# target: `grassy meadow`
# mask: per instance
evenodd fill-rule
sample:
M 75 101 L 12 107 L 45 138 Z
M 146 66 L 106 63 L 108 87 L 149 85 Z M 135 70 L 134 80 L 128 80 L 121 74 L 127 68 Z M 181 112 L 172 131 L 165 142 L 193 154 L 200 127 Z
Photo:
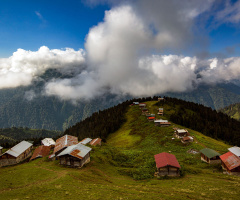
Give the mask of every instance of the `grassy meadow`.
M 173 127 L 185 128 L 174 124 L 169 127 L 156 127 L 153 122 L 149 122 L 142 114 L 138 106 L 131 106 L 126 114 L 127 122 L 117 131 L 109 136 L 107 142 L 100 147 L 94 147 L 91 156 L 91 162 L 80 169 L 69 168 L 61 166 L 58 161 L 50 161 L 46 158 L 37 159 L 31 162 L 27 162 L 14 166 L 4 167 L 0 168 L 0 199 L 55 199 L 59 200 L 64 199 L 97 199 L 101 200 L 124 199 L 184 199 L 239 199 L 240 191 L 240 177 L 227 175 L 223 174 L 220 165 L 211 165 L 201 162 L 199 153 L 194 155 L 186 152 L 190 149 L 194 149 L 199 150 L 206 147 L 214 149 L 221 153 L 225 153 L 230 146 L 221 141 L 215 140 L 193 130 L 188 129 L 190 133 L 195 139 L 193 143 L 186 145 L 181 143 L 179 139 L 173 139 Z M 155 166 L 154 155 L 162 152 L 168 152 L 174 154 L 180 163 L 182 176 L 178 178 L 158 178 L 154 176 Z M 164 109 L 164 116 L 157 118 L 167 119 L 169 113 L 174 112 L 174 108 L 165 106 Z M 156 101 L 147 102 L 149 110 L 153 113 L 157 113 Z

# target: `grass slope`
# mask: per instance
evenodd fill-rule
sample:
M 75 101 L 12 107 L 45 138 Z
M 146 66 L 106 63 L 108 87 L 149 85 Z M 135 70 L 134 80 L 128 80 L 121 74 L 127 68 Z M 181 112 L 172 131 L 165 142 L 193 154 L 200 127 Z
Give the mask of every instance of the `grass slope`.
M 223 142 L 215 140 L 205 136 L 198 132 L 191 130 L 188 131 L 196 138 L 195 142 L 189 145 L 184 145 L 177 139 L 172 140 L 173 131 L 172 128 L 178 126 L 174 124 L 169 127 L 155 127 L 153 122 L 148 122 L 145 116 L 142 116 L 140 109 L 136 106 L 132 106 L 126 114 L 127 121 L 119 130 L 109 136 L 107 143 L 100 147 L 94 147 L 91 156 L 91 162 L 81 169 L 77 169 L 67 168 L 59 165 L 57 161 L 49 161 L 45 158 L 22 164 L 15 166 L 0 168 L 0 199 L 91 199 L 163 199 L 238 199 L 240 194 L 239 188 L 240 184 L 240 177 L 223 175 L 219 166 L 210 166 L 200 161 L 200 156 L 186 153 L 190 148 L 199 150 L 205 147 L 213 148 L 221 153 L 226 152 L 229 146 Z M 160 179 L 152 176 L 155 170 L 154 155 L 163 151 L 175 154 L 186 175 L 180 178 Z M 147 102 L 148 106 L 152 113 L 157 113 L 156 102 Z M 174 108 L 164 107 L 165 118 Z

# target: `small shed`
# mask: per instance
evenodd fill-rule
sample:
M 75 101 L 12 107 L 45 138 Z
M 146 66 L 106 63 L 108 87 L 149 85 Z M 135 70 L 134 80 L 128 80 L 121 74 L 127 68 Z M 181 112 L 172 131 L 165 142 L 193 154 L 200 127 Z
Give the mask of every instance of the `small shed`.
M 55 141 L 51 138 L 46 138 L 41 141 L 42 145 L 46 146 L 55 147 Z
M 179 169 L 181 168 L 175 156 L 175 155 L 164 152 L 159 154 L 158 154 L 154 156 L 155 158 L 156 165 L 157 169 L 157 175 L 160 176 L 178 176 L 180 175 L 180 171 Z
M 2 153 L 2 149 L 4 148 L 0 146 L 0 156 Z
M 141 109 L 146 107 L 146 104 L 144 103 L 140 103 L 139 105 L 140 109 Z
M 51 146 L 46 146 L 42 145 L 38 147 L 34 150 L 32 157 L 31 156 L 30 161 L 34 159 L 48 156 L 50 152 L 51 148 Z
M 4 166 L 17 164 L 18 163 L 30 157 L 32 153 L 31 150 L 33 145 L 30 143 L 26 141 L 22 141 L 10 149 L 0 156 L 0 166 Z
M 60 138 L 56 140 L 56 142 L 53 154 L 57 155 L 69 146 L 73 145 L 78 144 L 78 138 L 74 136 L 69 135 L 65 135 Z
M 240 158 L 231 152 L 228 152 L 220 156 L 221 161 L 222 165 L 222 167 L 228 174 L 233 175 L 240 175 Z
M 85 145 L 91 142 L 93 140 L 90 138 L 86 138 L 81 141 L 78 143 Z
M 232 147 L 227 149 L 235 155 L 239 157 L 240 157 L 240 148 L 236 146 Z
M 59 154 L 56 156 L 59 158 L 60 162 L 60 164 L 72 167 L 81 167 L 85 164 L 89 162 L 90 162 L 90 151 L 92 150 L 91 148 L 86 146 L 79 143 L 80 144 L 73 145 L 68 147 Z
M 168 120 L 165 120 L 159 119 L 154 121 L 156 127 L 157 126 L 166 127 L 171 125 L 170 121 L 169 123 Z
M 98 146 L 97 145 L 101 146 L 101 143 L 102 139 L 98 138 L 93 139 L 90 143 L 90 145 L 94 146 Z
M 175 131 L 176 135 L 177 138 L 181 138 L 185 137 L 189 135 L 188 131 L 185 129 L 178 129 Z
M 212 164 L 221 163 L 220 156 L 221 155 L 217 152 L 211 149 L 207 148 L 200 150 L 201 156 L 201 160 L 210 164 Z
M 158 115 L 163 115 L 163 108 L 159 108 L 158 111 Z
M 186 144 L 192 142 L 193 142 L 193 137 L 189 136 L 185 136 L 187 137 L 183 137 L 181 140 L 182 143 Z
M 139 102 L 133 102 L 134 105 L 139 105 Z
M 159 101 L 164 101 L 164 98 L 159 97 L 158 100 Z

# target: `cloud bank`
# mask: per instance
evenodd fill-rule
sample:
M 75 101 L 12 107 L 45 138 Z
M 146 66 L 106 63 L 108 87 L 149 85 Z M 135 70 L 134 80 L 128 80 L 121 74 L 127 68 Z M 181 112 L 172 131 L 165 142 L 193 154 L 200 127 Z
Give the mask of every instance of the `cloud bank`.
M 170 0 L 170 1 L 139 0 L 137 1 L 117 1 L 109 1 L 114 7 L 105 13 L 104 20 L 96 26 L 91 28 L 86 38 L 85 50 L 76 51 L 69 48 L 62 50 L 55 49 L 51 50 L 46 47 L 42 47 L 36 52 L 19 49 L 10 58 L 0 59 L 0 88 L 6 88 L 30 85 L 35 79 L 44 73 L 47 69 L 56 69 L 65 74 L 71 74 L 74 78 L 54 79 L 46 83 L 43 93 L 50 96 L 53 95 L 65 100 L 71 100 L 75 101 L 85 99 L 89 99 L 100 96 L 106 93 L 121 95 L 144 96 L 154 95 L 167 92 L 182 92 L 194 89 L 201 83 L 211 84 L 240 78 L 240 58 L 237 57 L 224 59 L 216 58 L 207 59 L 203 60 L 196 57 L 191 57 L 180 55 L 163 55 L 162 52 L 179 50 L 196 39 L 197 34 L 195 20 L 205 12 L 210 10 L 214 2 L 213 0 L 206 1 L 204 4 L 198 1 L 189 1 L 185 0 L 181 1 Z M 233 9 L 232 4 L 227 4 L 218 17 L 220 18 Z M 36 96 L 35 92 L 31 91 L 26 94 L 26 98 L 30 100 Z M 92 0 L 91 3 L 97 3 Z M 235 19 L 238 19 L 235 13 Z M 100 1 L 103 3 L 107 1 Z

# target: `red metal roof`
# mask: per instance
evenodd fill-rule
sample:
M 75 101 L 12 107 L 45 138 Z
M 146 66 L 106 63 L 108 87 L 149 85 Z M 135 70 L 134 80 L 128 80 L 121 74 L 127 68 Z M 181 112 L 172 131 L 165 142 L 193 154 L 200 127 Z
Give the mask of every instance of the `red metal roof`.
M 175 156 L 175 155 L 164 152 L 163 153 L 159 153 L 161 154 L 154 155 L 157 168 L 159 168 L 167 166 L 172 166 L 177 168 L 181 168 Z
M 40 157 L 44 157 L 48 155 L 49 155 L 49 154 L 51 147 L 52 146 L 46 146 L 42 145 L 42 146 L 37 147 L 34 152 L 30 160 L 36 159 L 36 158 Z
M 100 146 L 101 142 L 102 139 L 98 138 L 95 139 L 93 139 L 90 143 L 90 145 L 95 146 L 99 144 Z
M 148 119 L 155 119 L 155 117 L 148 117 Z
M 54 147 L 54 152 L 53 152 L 54 154 L 60 150 L 66 147 L 73 145 L 78 144 L 78 138 L 74 136 L 69 135 L 65 135 L 60 138 L 56 140 L 55 149 Z
M 230 152 L 228 152 L 220 156 L 220 158 L 222 161 L 226 166 L 229 170 L 231 170 L 240 166 L 240 158 L 232 153 Z

